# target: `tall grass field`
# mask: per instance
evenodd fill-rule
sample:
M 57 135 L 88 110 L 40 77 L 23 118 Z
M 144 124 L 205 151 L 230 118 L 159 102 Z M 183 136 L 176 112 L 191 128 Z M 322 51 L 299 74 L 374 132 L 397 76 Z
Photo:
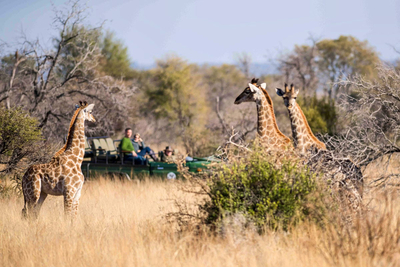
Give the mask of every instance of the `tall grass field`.
M 167 222 L 166 215 L 177 210 L 174 202 L 178 199 L 187 203 L 195 203 L 200 200 L 194 195 L 179 190 L 179 181 L 148 180 L 124 182 L 99 179 L 85 183 L 82 193 L 78 218 L 72 223 L 64 218 L 62 197 L 49 196 L 44 203 L 38 220 L 25 220 L 20 217 L 24 199 L 20 196 L 13 195 L 0 198 L 0 266 L 186 266 L 372 266 L 400 266 L 400 199 L 396 192 L 380 191 L 369 195 L 364 199 L 368 205 L 368 209 L 351 227 L 327 221 L 324 226 L 318 226 L 310 222 L 303 223 L 288 231 L 268 231 L 261 235 L 251 230 L 237 230 L 227 231 L 222 235 L 198 228 L 181 230 L 174 222 Z

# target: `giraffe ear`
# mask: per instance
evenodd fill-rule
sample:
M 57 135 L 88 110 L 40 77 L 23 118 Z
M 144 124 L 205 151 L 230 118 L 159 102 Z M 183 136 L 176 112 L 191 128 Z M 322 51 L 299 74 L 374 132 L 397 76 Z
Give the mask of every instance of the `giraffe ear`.
M 261 86 L 263 89 L 266 89 L 266 83 L 262 83 Z
M 252 84 L 249 83 L 249 87 L 252 92 L 255 92 L 259 89 L 257 87 Z
M 94 106 L 94 104 L 92 104 L 88 105 L 85 109 L 86 111 L 91 112 Z
M 277 95 L 282 97 L 284 94 L 283 90 L 279 88 L 274 89 L 276 90 Z

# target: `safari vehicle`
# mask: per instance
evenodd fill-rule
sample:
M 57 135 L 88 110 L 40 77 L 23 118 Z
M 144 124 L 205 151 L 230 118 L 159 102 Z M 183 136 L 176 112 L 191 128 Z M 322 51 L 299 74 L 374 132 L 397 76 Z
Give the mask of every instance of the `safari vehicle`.
M 119 144 L 120 140 L 114 140 L 108 137 L 90 137 L 85 140 L 85 155 L 84 160 L 81 166 L 82 171 L 86 179 L 91 179 L 99 175 L 108 175 L 112 177 L 116 177 L 129 180 L 133 178 L 147 175 L 169 179 L 175 179 L 181 176 L 178 171 L 177 165 L 174 163 L 159 162 L 149 161 L 147 165 L 135 165 L 133 161 L 124 160 L 124 154 L 119 149 Z M 187 158 L 185 165 L 192 172 L 200 172 L 207 168 L 207 165 L 212 161 L 218 160 L 212 157 L 207 158 Z M 162 151 L 157 155 L 161 158 Z

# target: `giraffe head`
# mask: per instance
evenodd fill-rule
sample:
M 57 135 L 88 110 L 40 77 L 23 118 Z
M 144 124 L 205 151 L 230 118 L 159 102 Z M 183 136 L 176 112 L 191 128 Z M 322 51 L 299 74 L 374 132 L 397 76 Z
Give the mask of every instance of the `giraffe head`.
M 85 117 L 84 119 L 91 122 L 96 122 L 96 121 L 93 115 L 92 116 L 92 112 L 94 105 L 95 104 L 91 104 L 87 106 L 88 107 L 83 108 L 84 115 Z
M 261 101 L 262 97 L 263 97 L 263 93 L 262 89 L 266 89 L 266 83 L 262 83 L 261 85 L 257 85 L 258 79 L 253 78 L 252 80 L 244 90 L 235 100 L 234 104 L 239 104 L 245 102 L 256 102 Z
M 86 101 L 82 102 L 83 101 L 79 101 L 80 105 L 76 105 L 77 110 L 78 108 L 82 110 L 84 115 L 84 120 L 86 120 L 92 122 L 97 122 L 92 114 L 92 109 L 93 111 L 94 104 L 92 104 L 88 105 Z
M 276 91 L 277 95 L 283 97 L 284 103 L 287 108 L 290 109 L 294 107 L 298 93 L 299 93 L 299 89 L 295 89 L 293 84 L 291 84 L 290 90 L 285 82 L 285 90 L 283 91 L 282 89 L 278 88 L 276 88 Z

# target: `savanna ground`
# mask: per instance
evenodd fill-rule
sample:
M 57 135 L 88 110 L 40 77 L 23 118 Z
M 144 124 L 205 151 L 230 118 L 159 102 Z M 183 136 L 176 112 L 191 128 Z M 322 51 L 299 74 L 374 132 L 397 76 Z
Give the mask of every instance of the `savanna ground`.
M 227 231 L 225 235 L 212 234 L 206 230 L 187 230 L 179 231 L 176 224 L 166 222 L 165 215 L 176 210 L 174 200 L 179 199 L 188 202 L 196 202 L 196 197 L 180 190 L 179 181 L 144 180 L 140 181 L 124 182 L 101 179 L 87 182 L 82 193 L 79 216 L 73 224 L 64 218 L 62 197 L 49 196 L 43 205 L 39 219 L 35 221 L 21 220 L 21 213 L 23 198 L 14 195 L 0 199 L 0 266 L 322 266 L 398 266 L 400 262 L 399 230 L 400 222 L 400 199 L 397 193 L 386 191 L 376 191 L 367 195 L 365 199 L 369 209 L 360 220 L 355 220 L 352 227 L 339 226 L 335 221 L 327 222 L 323 228 L 307 221 L 288 231 L 268 231 L 261 235 L 251 231 Z

